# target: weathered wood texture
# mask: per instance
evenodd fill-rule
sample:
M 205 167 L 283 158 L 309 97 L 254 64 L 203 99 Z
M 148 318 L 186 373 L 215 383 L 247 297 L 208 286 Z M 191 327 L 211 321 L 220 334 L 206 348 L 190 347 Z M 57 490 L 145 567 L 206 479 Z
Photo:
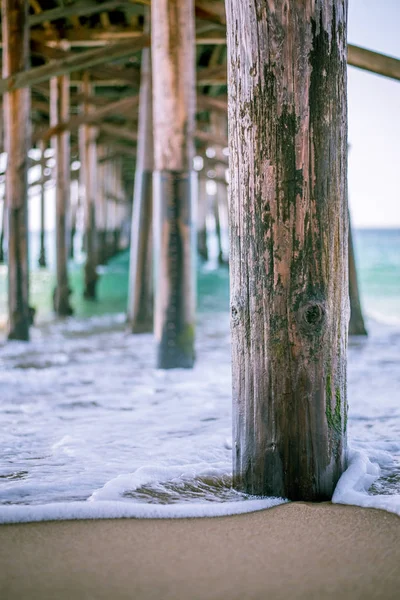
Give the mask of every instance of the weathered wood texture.
M 153 197 L 152 182 L 154 162 L 152 105 L 151 64 L 150 50 L 146 49 L 142 51 L 138 140 L 131 233 L 130 266 L 130 274 L 128 308 L 128 318 L 132 333 L 153 332 L 153 272 L 152 233 L 152 209 Z
M 40 248 L 39 252 L 38 263 L 41 268 L 45 268 L 47 265 L 46 255 L 45 232 L 45 189 L 44 185 L 45 181 L 45 151 L 46 147 L 44 142 L 40 142 L 39 147 L 41 159 L 40 166 L 41 173 L 40 178 L 40 244 Z
M 354 249 L 352 233 L 352 229 L 349 221 L 348 255 L 349 267 L 349 285 L 350 311 L 349 335 L 367 335 L 367 331 L 365 326 L 361 304 L 358 282 Z
M 28 152 L 30 145 L 30 89 L 19 89 L 5 94 L 3 104 L 5 147 L 8 156 L 6 180 L 6 200 L 9 224 L 8 231 L 8 275 L 9 339 L 29 340 L 29 288 L 27 212 L 28 208 L 28 187 L 27 182 L 28 160 Z M 28 0 L 3 0 L 1 8 L 3 44 L 3 78 L 12 77 L 14 73 L 21 72 L 29 67 Z
M 70 135 L 68 131 L 64 131 L 53 136 L 52 143 L 55 153 L 56 166 L 55 171 L 56 217 L 56 288 L 54 292 L 54 310 L 60 316 L 67 316 L 73 314 L 69 299 L 71 292 L 68 279 L 68 245 L 69 241 L 68 228 L 68 219 L 70 203 Z M 69 78 L 66 74 L 62 76 L 53 78 L 50 82 L 50 122 L 53 127 L 69 117 Z
M 193 0 L 153 0 L 152 5 L 152 46 L 154 149 L 155 172 L 153 180 L 154 190 L 155 279 L 156 283 L 155 298 L 155 332 L 158 348 L 157 367 L 162 368 L 192 368 L 194 361 L 195 286 L 196 241 L 193 214 L 193 207 L 196 190 L 195 175 L 192 171 L 194 151 L 195 101 L 195 37 Z
M 97 265 L 96 240 L 95 205 L 96 183 L 96 170 L 97 166 L 96 151 L 96 128 L 85 124 L 80 127 L 79 134 L 80 180 L 81 191 L 84 200 L 83 204 L 84 208 L 84 226 L 85 248 L 86 255 L 85 268 L 84 297 L 88 299 L 96 299 L 96 285 L 98 277 L 96 269 Z M 82 91 L 87 99 L 91 94 L 91 86 L 88 73 L 85 73 L 83 78 Z M 90 105 L 85 101 L 82 106 L 82 113 L 87 114 L 90 110 Z
M 233 358 L 234 446 L 234 487 L 253 493 L 307 500 L 329 499 L 345 466 L 347 406 L 346 389 L 346 360 L 348 316 L 347 230 L 348 222 L 346 184 L 347 173 L 346 36 L 347 0 L 289 2 L 282 0 L 256 0 L 250 4 L 227 0 L 230 154 L 231 318 Z

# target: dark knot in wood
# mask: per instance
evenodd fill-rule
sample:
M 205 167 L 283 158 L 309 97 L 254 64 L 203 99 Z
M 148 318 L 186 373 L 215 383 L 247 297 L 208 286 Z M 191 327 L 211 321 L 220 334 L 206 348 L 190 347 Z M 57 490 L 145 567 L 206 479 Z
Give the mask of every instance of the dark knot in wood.
M 299 320 L 301 328 L 305 334 L 312 335 L 316 335 L 322 332 L 326 317 L 326 310 L 324 305 L 318 301 L 310 301 L 300 308 L 299 315 Z
M 241 311 L 239 305 L 236 303 L 232 303 L 231 306 L 231 321 L 232 325 L 237 325 L 240 321 L 240 317 Z

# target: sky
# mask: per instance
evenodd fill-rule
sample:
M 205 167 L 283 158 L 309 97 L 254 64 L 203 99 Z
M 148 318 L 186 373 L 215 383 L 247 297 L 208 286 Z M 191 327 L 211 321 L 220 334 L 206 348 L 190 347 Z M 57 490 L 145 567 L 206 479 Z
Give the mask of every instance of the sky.
M 354 227 L 400 227 L 400 82 L 366 72 L 352 67 L 348 67 L 348 107 L 350 152 L 349 157 L 349 199 L 352 222 Z M 393 56 L 400 59 L 400 0 L 349 0 L 348 43 Z

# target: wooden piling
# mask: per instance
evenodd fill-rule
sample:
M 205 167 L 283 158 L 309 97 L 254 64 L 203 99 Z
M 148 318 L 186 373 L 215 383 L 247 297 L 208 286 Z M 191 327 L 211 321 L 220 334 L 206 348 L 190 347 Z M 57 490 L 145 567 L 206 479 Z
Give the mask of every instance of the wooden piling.
M 154 164 L 152 103 L 151 66 L 150 49 L 142 50 L 138 137 L 131 232 L 130 273 L 128 307 L 128 319 L 132 333 L 153 332 L 153 264 L 152 241 L 152 212 L 153 192 L 152 181 Z
M 97 260 L 98 264 L 102 265 L 106 264 L 108 258 L 107 245 L 106 222 L 106 165 L 104 161 L 107 155 L 107 150 L 105 146 L 101 144 L 97 144 L 97 158 L 98 162 L 97 167 L 97 178 L 96 201 L 96 208 L 95 212 L 96 216 L 97 246 Z
M 191 368 L 194 362 L 196 236 L 193 221 L 193 208 L 197 184 L 193 168 L 194 146 L 193 138 L 195 118 L 195 43 L 194 0 L 153 0 L 152 5 L 151 38 L 153 85 L 154 159 L 155 171 L 153 179 L 154 191 L 155 281 L 155 333 L 158 349 L 157 368 Z
M 124 203 L 124 196 L 122 182 L 122 162 L 120 157 L 115 162 L 115 178 L 114 199 L 115 197 L 114 206 L 114 228 L 113 251 L 113 256 L 117 255 L 120 250 L 120 244 L 122 220 L 122 207 Z
M 79 184 L 77 181 L 73 181 L 71 187 L 71 208 L 70 231 L 70 236 L 68 248 L 69 250 L 69 259 L 73 261 L 75 254 L 75 237 L 77 229 L 77 219 L 80 205 L 79 190 Z
M 83 189 L 84 195 L 84 229 L 86 260 L 84 270 L 84 298 L 93 300 L 96 299 L 96 286 L 98 277 L 96 269 L 97 265 L 95 224 L 95 204 L 96 174 L 97 159 L 96 156 L 96 131 L 94 127 L 84 124 L 79 129 L 79 152 L 81 165 L 80 170 L 81 189 Z M 87 99 L 91 96 L 92 88 L 87 71 L 83 76 L 82 90 L 85 100 L 81 109 L 82 113 L 86 115 L 89 114 L 90 108 Z
M 207 227 L 206 223 L 208 208 L 207 178 L 202 172 L 198 179 L 198 192 L 197 215 L 197 250 L 200 257 L 204 262 L 208 261 Z
M 347 419 L 346 368 L 348 309 L 347 247 L 348 231 L 347 193 L 346 32 L 347 0 L 289 2 L 282 0 L 243 3 L 227 0 L 230 165 L 231 311 L 234 410 L 233 445 L 234 487 L 253 494 L 281 496 L 296 500 L 329 500 L 346 464 L 346 423 Z
M 366 336 L 367 332 L 364 321 L 360 297 L 358 282 L 353 240 L 351 224 L 349 219 L 349 235 L 348 239 L 349 247 L 348 253 L 349 267 L 349 286 L 350 310 L 349 335 L 359 335 Z
M 28 224 L 28 187 L 27 183 L 28 161 L 28 151 L 30 147 L 30 89 L 24 88 L 5 93 L 3 99 L 5 147 L 7 153 L 6 200 L 8 216 L 8 275 L 9 339 L 28 340 L 30 319 L 29 302 Z M 1 8 L 3 52 L 2 61 L 2 74 L 3 80 L 29 68 L 29 45 L 28 0 L 3 0 Z
M 213 206 L 213 210 L 215 226 L 215 231 L 217 243 L 218 258 L 218 264 L 221 265 L 224 263 L 223 251 L 222 242 L 222 236 L 221 227 L 220 216 L 219 195 L 221 190 L 217 182 L 216 190 L 216 194 L 212 197 Z
M 228 251 L 226 247 L 224 252 L 224 242 L 223 231 L 227 231 L 228 217 L 228 191 L 227 184 L 222 180 L 217 180 L 217 191 L 215 201 L 215 211 L 217 211 L 218 217 L 219 239 L 219 246 L 218 259 L 219 265 L 228 265 L 229 262 L 228 257 Z M 225 176 L 225 170 L 222 166 L 223 175 Z M 217 172 L 217 178 L 218 176 L 218 170 Z
M 54 311 L 60 316 L 67 316 L 73 313 L 70 303 L 69 298 L 71 292 L 68 279 L 68 245 L 69 239 L 67 223 L 70 204 L 70 135 L 68 131 L 63 131 L 53 136 L 52 143 L 54 149 L 56 162 L 55 173 L 56 209 L 56 287 L 54 293 Z M 50 118 L 51 126 L 55 126 L 61 122 L 68 120 L 69 116 L 69 109 L 70 89 L 69 76 L 65 75 L 58 77 L 52 78 L 50 82 Z
M 45 238 L 45 189 L 44 185 L 45 181 L 45 152 L 46 146 L 44 142 L 40 140 L 39 145 L 40 155 L 41 159 L 40 164 L 40 169 L 41 173 L 40 178 L 40 247 L 39 252 L 38 263 L 41 268 L 45 268 L 47 265 L 46 255 Z
M 215 165 L 216 181 L 216 194 L 214 198 L 214 212 L 216 231 L 218 246 L 218 261 L 219 265 L 226 265 L 228 261 L 224 252 L 222 230 L 222 226 L 228 221 L 227 214 L 228 200 L 227 185 L 225 182 L 227 165 L 225 164 L 226 158 L 223 151 L 225 149 L 220 145 L 215 145 L 215 157 L 216 161 Z M 219 113 L 213 112 L 211 116 L 212 133 L 222 139 L 227 137 L 227 120 L 226 115 Z
M 114 185 L 115 175 L 114 177 L 115 169 L 114 161 L 110 161 L 106 163 L 106 213 L 106 246 L 107 260 L 111 258 L 113 254 L 114 232 L 115 214 Z
M 6 199 L 5 188 L 4 191 L 2 201 L 1 225 L 0 236 L 0 264 L 3 264 L 5 261 L 5 254 L 4 250 L 5 242 L 5 231 L 7 220 L 7 216 Z

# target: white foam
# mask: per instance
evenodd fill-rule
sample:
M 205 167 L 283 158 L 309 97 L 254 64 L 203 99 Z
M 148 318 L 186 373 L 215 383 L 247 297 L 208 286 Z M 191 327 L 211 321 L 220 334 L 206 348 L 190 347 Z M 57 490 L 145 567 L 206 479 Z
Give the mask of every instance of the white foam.
M 378 462 L 372 462 L 365 452 L 353 449 L 348 452 L 349 464 L 347 469 L 341 477 L 336 487 L 332 500 L 333 503 L 380 509 L 400 515 L 400 494 L 395 494 L 391 495 L 381 494 L 369 495 L 368 491 L 372 484 L 379 478 L 381 470 Z M 373 455 L 384 464 L 392 462 L 390 455 L 383 451 L 376 450 Z
M 157 484 L 170 481 L 186 479 L 194 480 L 200 477 L 221 477 L 229 471 L 229 464 L 223 463 L 215 463 L 212 465 L 204 463 L 173 466 L 164 466 L 158 465 L 144 466 L 139 468 L 133 473 L 126 475 L 121 475 L 109 481 L 100 489 L 95 491 L 88 500 L 91 501 L 109 501 L 120 500 L 124 493 L 127 491 L 133 492 L 143 486 L 151 484 Z
M 398 328 L 400 325 L 400 316 L 392 314 L 385 314 L 377 310 L 369 309 L 367 313 L 368 318 L 374 321 L 379 324 L 396 327 Z
M 3 426 L 0 447 L 0 522 L 82 518 L 215 516 L 260 510 L 283 501 L 274 499 L 243 499 L 223 489 L 225 501 L 216 502 L 217 490 L 212 501 L 200 496 L 198 500 L 179 497 L 179 484 L 185 493 L 199 473 L 211 477 L 219 473 L 229 480 L 231 459 L 231 371 L 229 347 L 229 324 L 227 314 L 204 315 L 197 331 L 198 358 L 194 370 L 155 371 L 154 366 L 154 343 L 151 335 L 127 336 L 124 332 L 124 315 L 95 317 L 87 321 L 71 319 L 33 330 L 32 343 L 14 342 L 0 348 L 0 420 Z M 350 466 L 338 484 L 333 501 L 381 508 L 399 514 L 398 490 L 400 443 L 399 367 L 400 341 L 398 330 L 371 322 L 368 341 L 349 347 L 349 439 L 354 450 L 350 455 Z M 156 495 L 169 494 L 173 478 L 179 480 L 174 500 L 180 504 L 145 504 L 145 494 L 140 501 L 128 494 L 141 486 L 149 486 Z M 380 465 L 384 475 L 369 492 L 369 487 L 378 477 Z M 397 462 L 390 466 L 391 454 Z
M 233 502 L 206 504 L 173 504 L 169 505 L 128 503 L 119 501 L 104 501 L 96 503 L 84 502 L 53 503 L 51 504 L 22 506 L 18 505 L 4 506 L 0 507 L 0 524 L 63 520 L 133 518 L 183 518 L 218 517 L 255 512 L 276 506 L 286 501 L 278 498 L 266 498 L 264 499 L 250 500 L 246 502 Z

